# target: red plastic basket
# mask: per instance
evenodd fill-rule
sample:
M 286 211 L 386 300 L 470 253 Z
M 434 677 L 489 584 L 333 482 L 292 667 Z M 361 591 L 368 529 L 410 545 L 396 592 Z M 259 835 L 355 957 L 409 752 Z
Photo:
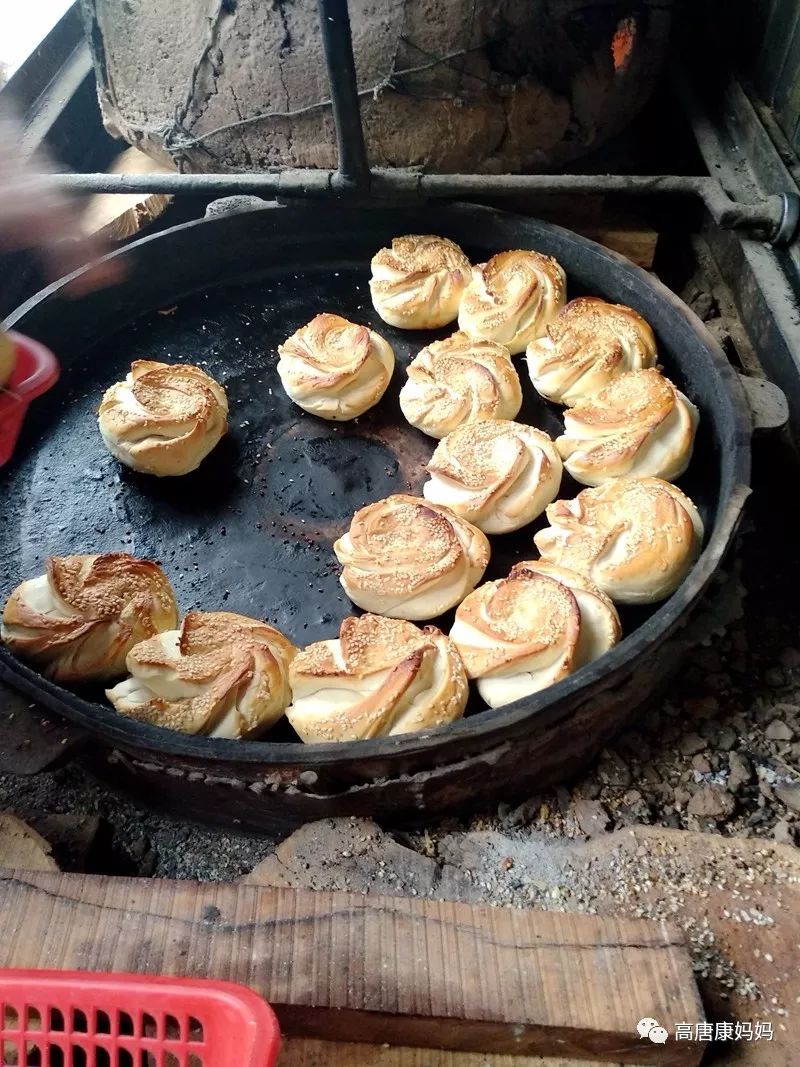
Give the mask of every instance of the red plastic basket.
M 10 331 L 6 334 L 15 346 L 15 364 L 5 388 L 0 388 L 0 467 L 11 458 L 30 403 L 49 389 L 59 378 L 59 364 L 51 351 L 38 342 L 19 334 Z
M 23 970 L 0 970 L 0 1045 L 3 1067 L 214 1067 L 270 1067 L 276 1063 L 280 1044 L 279 1026 L 271 1007 L 249 989 L 227 982 L 141 976 Z

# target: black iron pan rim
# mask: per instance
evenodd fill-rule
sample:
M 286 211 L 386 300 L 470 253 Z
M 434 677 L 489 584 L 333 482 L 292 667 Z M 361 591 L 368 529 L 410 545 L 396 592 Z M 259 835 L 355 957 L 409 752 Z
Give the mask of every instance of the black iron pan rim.
M 399 756 L 423 755 L 434 749 L 444 758 L 449 747 L 463 741 L 506 742 L 524 724 L 545 717 L 551 722 L 568 713 L 579 693 L 611 689 L 637 656 L 652 645 L 659 644 L 685 624 L 717 570 L 738 525 L 749 492 L 751 415 L 738 377 L 720 347 L 694 313 L 658 279 L 623 256 L 559 226 L 473 204 L 453 204 L 454 209 L 523 224 L 535 223 L 537 228 L 568 239 L 615 268 L 621 268 L 651 289 L 656 297 L 676 310 L 701 340 L 729 396 L 733 426 L 732 439 L 734 450 L 731 493 L 714 521 L 712 532 L 695 566 L 676 592 L 650 617 L 610 651 L 567 678 L 542 691 L 499 708 L 482 711 L 442 727 L 392 738 L 318 744 L 261 740 L 242 741 L 185 735 L 125 718 L 104 705 L 90 702 L 44 677 L 14 657 L 5 646 L 0 646 L 0 677 L 53 712 L 64 712 L 71 720 L 100 734 L 104 740 L 121 748 L 151 752 L 155 758 L 168 756 L 227 764 L 232 763 L 318 767 L 333 766 L 346 758 L 350 764 Z M 186 223 L 144 238 L 106 256 L 106 260 L 126 255 L 130 250 L 200 226 L 224 226 L 229 219 L 223 216 Z M 4 325 L 11 329 L 42 301 L 62 290 L 70 280 L 84 272 L 80 270 L 40 291 L 8 317 Z M 301 219 L 309 208 L 280 208 Z

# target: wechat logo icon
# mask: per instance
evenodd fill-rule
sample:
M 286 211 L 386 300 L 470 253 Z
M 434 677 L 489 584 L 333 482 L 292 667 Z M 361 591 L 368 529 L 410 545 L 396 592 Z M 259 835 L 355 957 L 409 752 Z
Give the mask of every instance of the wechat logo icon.
M 637 1025 L 637 1031 L 642 1039 L 646 1037 L 652 1042 L 656 1044 L 662 1044 L 666 1043 L 668 1036 L 667 1030 L 661 1026 L 656 1019 L 650 1018 L 642 1018 Z

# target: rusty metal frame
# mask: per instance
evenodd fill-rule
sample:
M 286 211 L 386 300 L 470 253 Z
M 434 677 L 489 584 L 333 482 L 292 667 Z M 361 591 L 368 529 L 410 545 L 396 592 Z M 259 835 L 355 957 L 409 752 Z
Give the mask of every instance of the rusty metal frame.
M 733 199 L 716 178 L 708 176 L 653 175 L 540 175 L 430 174 L 415 170 L 369 168 L 360 109 L 347 0 L 317 0 L 321 35 L 330 86 L 332 112 L 336 130 L 338 169 L 289 168 L 258 173 L 149 175 L 67 174 L 59 176 L 64 188 L 83 193 L 172 193 L 217 196 L 252 194 L 273 198 L 322 197 L 357 197 L 378 199 L 500 197 L 523 193 L 592 195 L 607 193 L 642 196 L 665 195 L 693 198 L 702 202 L 717 226 L 743 232 L 776 245 L 789 244 L 797 230 L 800 202 L 793 193 L 778 193 L 750 203 Z
M 775 194 L 753 204 L 732 200 L 716 179 L 706 176 L 618 175 L 434 174 L 411 170 L 371 169 L 364 174 L 341 168 L 336 171 L 306 168 L 243 174 L 67 174 L 59 176 L 64 188 L 81 193 L 191 194 L 212 197 L 251 195 L 290 199 L 344 196 L 357 192 L 378 199 L 498 197 L 531 193 L 540 194 L 670 196 L 699 198 L 716 224 L 727 229 L 743 230 L 779 245 L 792 238 L 797 217 L 790 196 Z M 347 168 L 354 161 L 347 156 Z

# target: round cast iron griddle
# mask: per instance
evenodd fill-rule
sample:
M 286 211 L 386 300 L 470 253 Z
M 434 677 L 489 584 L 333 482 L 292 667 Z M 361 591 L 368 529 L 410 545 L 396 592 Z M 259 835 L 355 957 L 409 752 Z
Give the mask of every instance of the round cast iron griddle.
M 686 618 L 728 547 L 749 489 L 749 420 L 736 376 L 700 322 L 659 282 L 617 255 L 567 231 L 519 216 L 469 205 L 356 209 L 334 204 L 278 207 L 191 223 L 141 241 L 116 254 L 128 265 L 128 278 L 115 289 L 70 300 L 58 282 L 12 315 L 10 323 L 54 348 L 65 371 L 58 386 L 31 410 L 13 463 L 0 474 L 4 493 L 0 540 L 0 592 L 4 596 L 22 579 L 41 572 L 46 555 L 124 550 L 163 562 L 183 609 L 229 610 L 267 619 L 300 645 L 337 634 L 339 622 L 354 610 L 338 583 L 339 568 L 330 546 L 358 507 L 394 492 L 419 492 L 435 441 L 408 426 L 399 411 L 398 394 L 407 364 L 425 343 L 452 330 L 403 332 L 383 324 L 370 305 L 368 286 L 370 256 L 396 234 L 434 231 L 458 241 L 475 263 L 509 247 L 531 247 L 556 256 L 568 273 L 568 298 L 588 293 L 633 306 L 654 325 L 664 370 L 701 409 L 695 459 L 680 484 L 698 504 L 707 528 L 704 553 L 690 576 L 669 601 L 652 609 L 623 610 L 624 640 L 611 653 L 542 693 L 495 711 L 483 711 L 476 697 L 465 720 L 437 730 L 396 738 L 337 745 L 301 746 L 285 721 L 260 741 L 240 742 L 182 736 L 119 717 L 97 692 L 71 692 L 45 679 L 1 649 L 0 674 L 37 699 L 128 751 L 168 755 L 204 765 L 346 769 L 346 777 L 368 780 L 375 772 L 403 774 L 569 721 L 571 711 L 593 691 L 598 744 L 606 734 L 602 692 L 644 668 L 650 690 L 662 679 L 657 660 L 643 661 Z M 223 383 L 230 399 L 230 432 L 196 472 L 183 478 L 159 479 L 129 471 L 106 453 L 94 417 L 101 394 L 139 358 L 197 363 Z M 396 374 L 381 404 L 356 421 L 336 424 L 307 415 L 285 397 L 275 369 L 277 344 L 323 309 L 369 324 L 389 339 L 397 356 Z M 515 561 L 536 555 L 531 537 L 544 522 L 493 540 L 488 579 L 505 575 Z M 521 356 L 515 358 L 526 396 L 519 418 L 556 435 L 561 431 L 560 409 L 536 396 Z M 561 496 L 572 496 L 581 488 L 565 476 Z

